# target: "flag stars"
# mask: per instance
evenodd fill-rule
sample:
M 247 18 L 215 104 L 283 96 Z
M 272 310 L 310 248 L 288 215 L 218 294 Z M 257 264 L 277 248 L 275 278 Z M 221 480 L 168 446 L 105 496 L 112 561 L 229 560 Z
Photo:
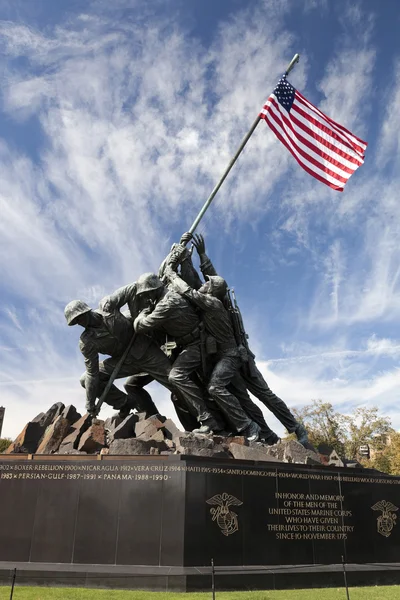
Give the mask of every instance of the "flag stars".
M 290 111 L 294 100 L 295 90 L 291 84 L 287 82 L 285 78 L 282 78 L 279 82 L 274 91 L 274 93 L 278 101 L 286 110 Z

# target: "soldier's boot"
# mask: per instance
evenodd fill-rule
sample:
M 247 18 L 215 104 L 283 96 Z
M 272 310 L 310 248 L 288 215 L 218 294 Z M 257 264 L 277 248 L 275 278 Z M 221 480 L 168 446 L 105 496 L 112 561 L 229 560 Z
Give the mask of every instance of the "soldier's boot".
M 118 407 L 119 409 L 118 416 L 123 420 L 130 414 L 131 410 L 135 409 L 135 405 L 132 400 L 128 397 L 122 407 Z
M 240 432 L 240 435 L 243 435 L 250 442 L 259 440 L 261 429 L 259 425 L 253 421 L 252 421 L 248 427 L 244 430 Z
M 219 433 L 220 429 L 221 430 L 220 426 L 214 417 L 210 415 L 209 417 L 200 421 L 201 427 L 193 430 L 193 433 L 202 434 Z
M 139 413 L 145 413 L 147 418 L 159 414 L 159 412 L 149 393 L 143 388 L 154 380 L 152 377 L 147 375 L 135 375 L 128 378 L 124 385 L 130 403 L 131 409 L 135 410 Z
M 280 442 L 281 440 L 275 432 L 269 432 L 267 436 L 263 431 L 261 431 L 260 436 L 260 441 L 270 446 L 274 445 Z
M 175 393 L 171 393 L 171 399 L 174 405 L 176 413 L 182 426 L 184 431 L 192 432 L 197 426 L 198 422 L 195 416 L 191 414 L 184 400 L 180 395 Z
M 296 435 L 298 442 L 304 446 L 309 443 L 308 436 L 307 432 L 304 426 L 300 423 L 296 426 L 294 432 Z

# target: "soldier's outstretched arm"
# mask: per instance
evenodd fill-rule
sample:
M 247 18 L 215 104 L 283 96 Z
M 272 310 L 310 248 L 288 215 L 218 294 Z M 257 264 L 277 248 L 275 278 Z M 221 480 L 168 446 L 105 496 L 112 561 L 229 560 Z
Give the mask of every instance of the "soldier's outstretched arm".
M 195 268 L 192 261 L 192 253 L 188 250 L 184 244 L 186 244 L 194 237 L 189 232 L 182 235 L 179 245 L 175 243 L 172 247 L 170 252 L 164 260 L 159 269 L 159 277 L 164 280 L 165 276 L 165 270 L 167 265 L 172 265 L 175 270 L 176 270 L 180 264 L 180 276 L 189 286 L 195 289 L 199 289 L 202 284 L 200 277 Z
M 202 286 L 202 282 L 198 273 L 193 264 L 192 259 L 190 254 L 181 264 L 181 268 L 180 275 L 183 280 L 193 289 L 197 290 Z
M 161 264 L 158 271 L 158 275 L 160 279 L 165 280 L 165 269 L 168 263 L 170 266 L 173 262 L 175 270 L 182 261 L 183 261 L 186 256 L 190 254 L 185 245 L 192 239 L 192 234 L 188 233 L 184 233 L 181 238 L 179 244 L 175 243 L 171 247 L 170 251 Z
M 217 300 L 210 295 L 201 293 L 191 287 L 180 277 L 177 274 L 169 265 L 166 265 L 165 271 L 165 275 L 171 285 L 171 289 L 184 296 L 193 304 L 198 308 L 199 308 L 203 311 L 208 311 L 214 308 L 216 301 Z
M 134 322 L 134 328 L 135 332 L 139 332 L 147 334 L 154 330 L 159 330 L 163 331 L 163 326 L 168 316 L 170 308 L 167 302 L 160 301 L 153 310 L 149 308 L 144 309 L 136 318 Z
M 183 280 L 193 289 L 197 290 L 202 286 L 202 282 L 198 273 L 193 264 L 192 259 L 192 251 L 188 251 L 184 259 L 181 263 L 181 270 L 180 275 Z M 179 245 L 186 244 L 193 239 L 193 234 L 187 232 L 182 235 Z
M 207 275 L 211 276 L 219 275 L 210 259 L 206 253 L 204 237 L 200 234 L 195 234 L 192 241 L 193 245 L 195 246 L 199 256 L 200 260 L 200 269 L 204 277 Z
M 133 301 L 136 295 L 136 283 L 134 282 L 118 289 L 110 295 L 106 296 L 100 301 L 99 306 L 100 310 L 106 313 L 112 313 L 116 310 L 119 310 L 126 304 L 130 301 Z

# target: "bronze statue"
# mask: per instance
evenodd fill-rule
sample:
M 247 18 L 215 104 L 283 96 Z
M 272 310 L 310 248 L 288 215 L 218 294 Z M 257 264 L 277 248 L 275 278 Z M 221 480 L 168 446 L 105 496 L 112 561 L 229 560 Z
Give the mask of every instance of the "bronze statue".
M 132 408 L 151 416 L 159 412 L 144 386 L 155 379 L 170 390 L 178 416 L 185 429 L 200 433 L 240 434 L 252 441 L 259 439 L 270 444 L 276 443 L 280 439 L 267 425 L 260 409 L 250 398 L 248 390 L 265 404 L 290 432 L 295 432 L 299 441 L 304 444 L 308 441 L 306 430 L 295 419 L 284 402 L 272 392 L 255 364 L 254 355 L 249 349 L 239 309 L 228 304 L 228 285 L 217 273 L 206 253 L 204 237 L 185 233 L 178 244 L 174 244 L 159 271 L 160 277 L 152 273 L 144 273 L 136 282 L 120 288 L 100 302 L 99 310 L 93 310 L 81 300 L 70 302 L 64 310 L 68 325 L 78 324 L 85 328 L 80 340 L 80 349 L 85 358 L 86 370 L 80 381 L 86 390 L 86 408 L 91 414 L 96 415 L 95 400 L 111 385 L 105 401 L 120 411 L 121 416 L 127 415 Z M 184 246 L 191 238 L 200 258 L 200 268 L 206 281 L 203 285 L 191 259 L 191 252 Z M 115 377 L 128 377 L 125 386 L 126 394 L 111 383 Z M 172 343 L 175 347 L 171 362 L 162 348 Z M 99 353 L 110 355 L 105 361 L 99 362 Z M 129 314 L 122 314 L 121 307 L 128 305 Z M 118 362 L 124 362 L 117 375 L 115 368 Z
M 285 403 L 277 396 L 271 390 L 255 363 L 255 355 L 250 351 L 248 354 L 249 369 L 242 369 L 241 375 L 245 383 L 248 390 L 266 406 L 285 427 L 289 433 L 294 432 L 299 442 L 303 444 L 309 443 L 307 433 L 303 425 L 297 422 L 295 418 Z M 199 255 L 200 261 L 200 269 L 204 276 L 214 276 L 218 274 L 206 253 L 204 238 L 199 234 L 194 236 L 193 243 Z
M 165 268 L 165 275 L 172 284 L 171 288 L 175 290 L 201 311 L 203 324 L 208 337 L 205 343 L 215 342 L 215 361 L 210 378 L 207 384 L 207 390 L 210 396 L 214 400 L 233 430 L 253 441 L 259 439 L 260 427 L 248 417 L 237 398 L 227 388 L 235 377 L 241 366 L 241 350 L 237 346 L 229 316 L 221 301 L 225 296 L 227 288 L 226 282 L 219 276 L 211 276 L 206 283 L 202 285 L 198 291 L 193 289 L 179 277 L 175 271 L 179 262 L 179 252 L 174 252 L 167 262 Z M 197 344 L 192 351 L 192 360 L 188 368 L 192 371 L 200 369 L 202 364 L 202 344 Z

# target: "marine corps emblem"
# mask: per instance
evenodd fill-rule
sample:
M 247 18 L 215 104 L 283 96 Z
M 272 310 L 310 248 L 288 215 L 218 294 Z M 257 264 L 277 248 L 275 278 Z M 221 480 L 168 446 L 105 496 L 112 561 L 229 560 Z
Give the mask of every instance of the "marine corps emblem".
M 379 534 L 386 537 L 390 536 L 397 519 L 397 515 L 394 514 L 394 512 L 400 510 L 393 503 L 383 500 L 376 503 L 376 504 L 371 507 L 373 510 L 382 511 L 382 515 L 377 518 L 377 529 Z
M 238 515 L 229 509 L 230 506 L 239 506 L 244 503 L 233 496 L 226 493 L 222 494 L 218 494 L 206 501 L 209 504 L 218 506 L 215 508 L 211 508 L 210 511 L 213 521 L 216 521 L 224 536 L 228 536 L 239 530 L 238 519 Z

